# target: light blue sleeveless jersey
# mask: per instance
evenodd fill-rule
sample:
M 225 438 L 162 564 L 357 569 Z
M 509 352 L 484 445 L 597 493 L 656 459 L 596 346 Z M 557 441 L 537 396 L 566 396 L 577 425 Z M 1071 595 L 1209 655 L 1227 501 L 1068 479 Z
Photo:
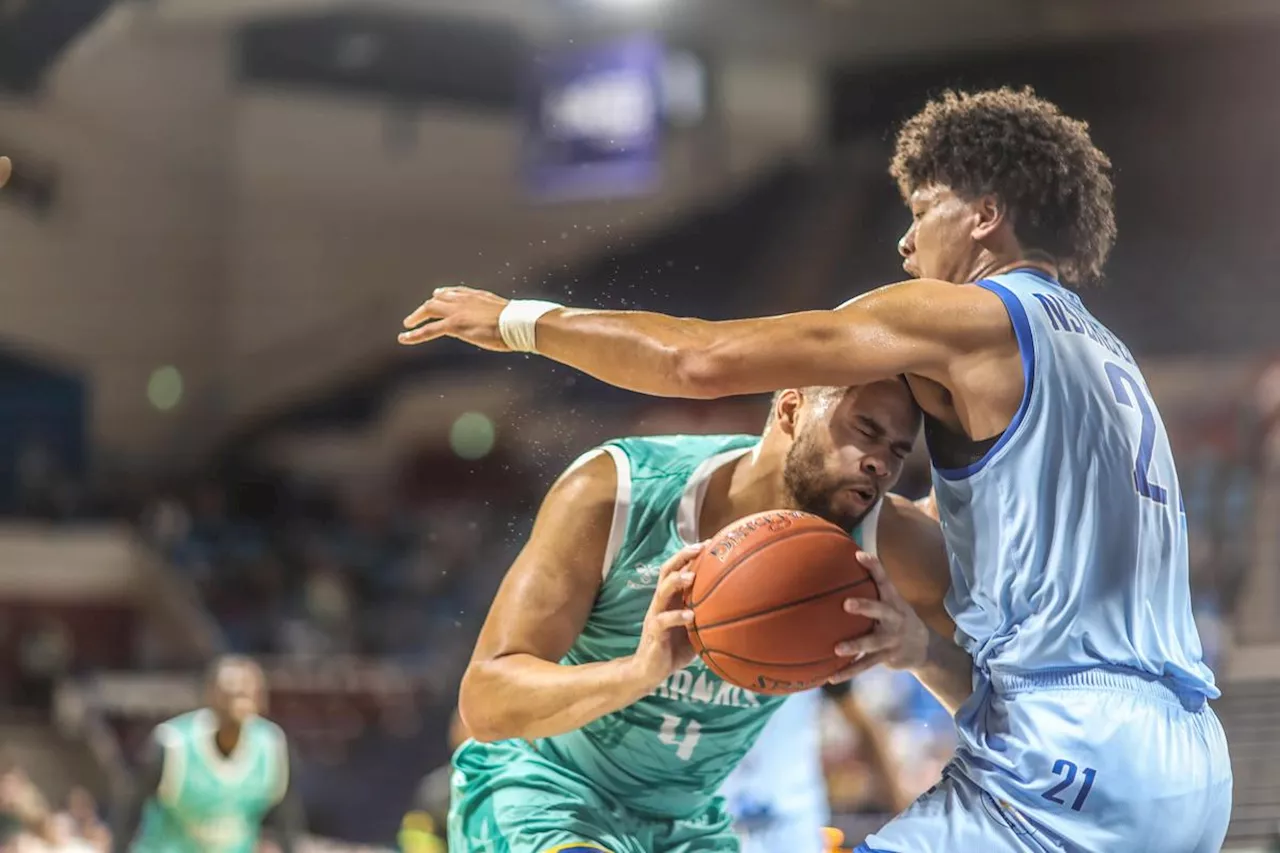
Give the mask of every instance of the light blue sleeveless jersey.
M 957 639 L 982 673 L 1017 676 L 1040 672 L 1110 666 L 1146 672 L 1215 699 L 1219 694 L 1203 656 L 1191 610 L 1185 513 L 1168 437 L 1141 373 L 1125 345 L 1089 314 L 1075 294 L 1038 272 L 1021 270 L 978 283 L 1001 298 L 1014 325 L 1027 387 L 1012 425 L 984 458 L 967 469 L 933 471 L 938 507 L 949 550 L 952 586 L 946 604 L 957 625 Z

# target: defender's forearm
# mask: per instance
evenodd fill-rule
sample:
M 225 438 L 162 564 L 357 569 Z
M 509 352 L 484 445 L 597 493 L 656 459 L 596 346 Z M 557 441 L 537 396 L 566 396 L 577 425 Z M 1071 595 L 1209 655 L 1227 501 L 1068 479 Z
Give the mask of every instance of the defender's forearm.
M 973 660 L 967 652 L 953 642 L 930 630 L 930 638 L 926 662 L 922 665 L 912 670 L 912 674 L 939 700 L 953 716 L 961 705 L 971 696 L 973 689 Z
M 861 332 L 847 324 L 855 317 L 836 318 L 836 312 L 807 312 L 776 317 L 713 322 L 645 312 L 603 311 L 566 308 L 550 312 L 539 319 L 536 326 L 537 352 L 615 386 L 651 395 L 703 399 L 768 392 L 791 386 L 856 384 L 894 376 L 903 370 L 889 359 L 864 354 L 857 366 L 850 366 L 848 343 Z

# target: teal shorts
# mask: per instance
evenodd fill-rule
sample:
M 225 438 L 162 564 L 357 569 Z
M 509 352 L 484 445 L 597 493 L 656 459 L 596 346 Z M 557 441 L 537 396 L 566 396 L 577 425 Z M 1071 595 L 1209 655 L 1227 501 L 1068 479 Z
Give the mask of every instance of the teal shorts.
M 468 742 L 456 753 L 448 827 L 450 853 L 739 853 L 739 844 L 721 800 L 717 798 L 702 812 L 681 819 L 664 819 L 632 814 L 621 802 L 576 772 L 551 761 L 523 741 L 506 741 L 492 744 Z

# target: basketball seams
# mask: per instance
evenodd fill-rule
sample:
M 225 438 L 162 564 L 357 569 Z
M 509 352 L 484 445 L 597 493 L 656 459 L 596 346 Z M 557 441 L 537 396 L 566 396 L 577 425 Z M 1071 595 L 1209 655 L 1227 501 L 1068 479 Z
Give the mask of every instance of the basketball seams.
M 816 666 L 828 663 L 835 663 L 835 658 L 828 656 L 808 661 L 788 662 L 780 662 L 761 660 L 740 656 L 721 649 L 709 648 L 703 653 L 710 655 L 719 655 L 741 663 L 757 666 L 768 667 L 772 669 L 784 669 Z M 845 664 L 841 663 L 838 668 L 842 668 Z
M 687 607 L 695 608 L 704 603 L 737 568 L 766 548 L 791 539 L 809 535 L 837 536 L 845 541 L 856 544 L 845 534 L 836 530 L 808 527 L 810 528 L 794 528 L 783 533 L 768 536 L 748 550 L 722 572 L 700 598 L 687 601 Z
M 810 603 L 835 594 L 851 590 L 869 582 L 874 584 L 874 579 L 869 575 L 860 580 L 834 587 L 805 597 L 792 600 L 760 610 L 726 619 L 706 625 L 698 626 L 700 630 L 709 630 L 727 627 L 762 616 L 775 614 L 797 606 Z M 877 587 L 877 597 L 878 601 L 879 596 Z

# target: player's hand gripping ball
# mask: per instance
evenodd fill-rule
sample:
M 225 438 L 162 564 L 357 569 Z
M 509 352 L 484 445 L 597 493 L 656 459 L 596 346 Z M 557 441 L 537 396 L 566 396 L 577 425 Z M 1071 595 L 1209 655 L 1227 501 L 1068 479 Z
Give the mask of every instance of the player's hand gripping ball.
M 850 660 L 835 653 L 838 644 L 870 634 L 875 624 L 870 618 L 846 612 L 845 601 L 853 597 L 879 599 L 877 584 L 858 559 L 859 548 L 847 532 L 817 516 L 797 511 L 773 511 L 749 516 L 726 527 L 710 540 L 692 566 L 695 578 L 685 594 L 686 605 L 694 614 L 688 632 L 693 646 L 707 666 L 728 682 L 757 693 L 786 694 L 811 689 L 844 672 Z
M 670 675 L 691 663 L 695 656 L 686 631 L 693 615 L 684 605 L 685 594 L 695 578 L 689 565 L 701 551 L 701 546 L 688 546 L 673 555 L 661 567 L 654 595 L 644 621 L 640 641 L 631 660 L 642 683 L 648 688 L 657 687 Z

